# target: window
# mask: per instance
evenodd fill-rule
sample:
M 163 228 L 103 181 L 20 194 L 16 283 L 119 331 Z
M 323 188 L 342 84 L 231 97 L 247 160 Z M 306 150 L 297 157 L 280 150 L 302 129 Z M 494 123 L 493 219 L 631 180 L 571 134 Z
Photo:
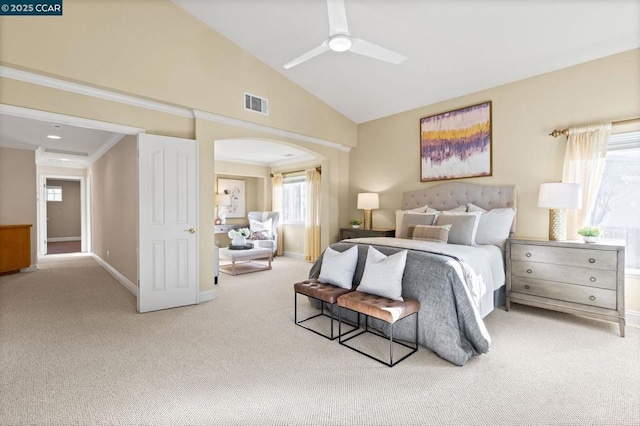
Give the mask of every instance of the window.
M 638 212 L 640 208 L 640 131 L 615 134 L 610 137 L 602 181 L 594 207 L 588 222 L 603 229 L 605 238 L 626 240 L 626 268 L 634 273 L 640 273 L 640 216 Z
M 62 187 L 60 186 L 47 186 L 46 189 L 46 201 L 61 202 L 62 202 Z
M 287 176 L 283 178 L 283 223 L 305 223 L 306 219 L 307 193 L 307 188 L 306 177 L 303 175 L 299 175 L 295 176 Z

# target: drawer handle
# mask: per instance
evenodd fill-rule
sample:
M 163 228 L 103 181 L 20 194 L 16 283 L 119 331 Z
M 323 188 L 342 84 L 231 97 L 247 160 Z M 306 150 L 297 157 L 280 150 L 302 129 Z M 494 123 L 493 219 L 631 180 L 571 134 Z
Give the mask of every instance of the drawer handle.
M 525 289 L 530 289 L 530 285 L 525 285 Z
M 531 269 L 527 269 L 526 271 L 529 275 L 530 273 L 531 275 L 532 271 Z
M 590 281 L 592 282 L 596 282 L 597 280 L 597 278 L 595 277 L 590 277 Z
M 592 295 L 593 296 L 591 296 L 588 298 L 592 301 L 595 301 L 596 299 L 596 297 Z
M 531 253 L 528 252 L 524 255 L 527 257 L 531 257 Z
M 590 258 L 589 261 L 589 263 L 593 263 L 592 264 L 596 262 L 597 261 L 593 258 Z

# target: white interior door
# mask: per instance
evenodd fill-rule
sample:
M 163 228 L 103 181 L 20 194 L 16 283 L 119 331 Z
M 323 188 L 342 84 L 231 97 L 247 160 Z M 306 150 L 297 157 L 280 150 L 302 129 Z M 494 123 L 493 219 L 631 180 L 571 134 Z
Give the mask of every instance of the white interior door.
M 193 140 L 143 134 L 138 135 L 139 164 L 139 248 L 138 259 L 139 265 L 138 312 L 145 312 L 182 306 L 198 303 L 198 262 L 196 225 L 197 221 L 197 141 Z

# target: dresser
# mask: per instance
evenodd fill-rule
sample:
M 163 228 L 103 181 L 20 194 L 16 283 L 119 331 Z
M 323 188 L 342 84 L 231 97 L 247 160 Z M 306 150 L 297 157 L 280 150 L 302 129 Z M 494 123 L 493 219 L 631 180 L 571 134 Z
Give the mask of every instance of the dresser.
M 31 263 L 31 224 L 21 224 L 17 225 L 0 225 L 0 273 L 17 272 L 24 268 L 28 268 Z
M 549 241 L 529 239 L 508 239 L 506 249 L 506 309 L 510 309 L 510 303 L 517 303 L 615 322 L 619 322 L 620 336 L 625 336 L 624 284 L 625 252 L 624 241 L 616 240 L 604 240 L 598 243 L 585 243 L 577 241 Z
M 373 229 L 367 230 L 360 228 L 340 228 L 340 239 L 362 238 L 369 237 L 395 237 L 395 229 Z

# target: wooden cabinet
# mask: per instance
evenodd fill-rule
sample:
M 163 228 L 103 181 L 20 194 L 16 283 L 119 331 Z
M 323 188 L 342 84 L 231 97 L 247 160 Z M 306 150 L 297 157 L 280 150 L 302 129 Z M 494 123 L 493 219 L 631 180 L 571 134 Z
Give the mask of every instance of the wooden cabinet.
M 31 249 L 30 245 L 31 239 L 30 231 L 32 224 L 25 224 L 23 225 L 0 225 L 0 273 L 17 272 L 23 268 L 28 268 L 31 263 Z
M 353 228 L 340 228 L 340 239 L 362 238 L 367 237 L 395 237 L 395 229 L 375 229 L 367 230 L 360 228 L 357 229 Z
M 506 305 L 508 310 L 511 302 L 525 304 L 563 312 L 617 322 L 620 328 L 620 335 L 624 336 L 625 319 L 624 302 L 624 263 L 625 251 L 624 242 L 614 240 L 588 244 L 576 241 L 546 241 L 515 239 L 508 239 L 506 253 L 507 264 Z

